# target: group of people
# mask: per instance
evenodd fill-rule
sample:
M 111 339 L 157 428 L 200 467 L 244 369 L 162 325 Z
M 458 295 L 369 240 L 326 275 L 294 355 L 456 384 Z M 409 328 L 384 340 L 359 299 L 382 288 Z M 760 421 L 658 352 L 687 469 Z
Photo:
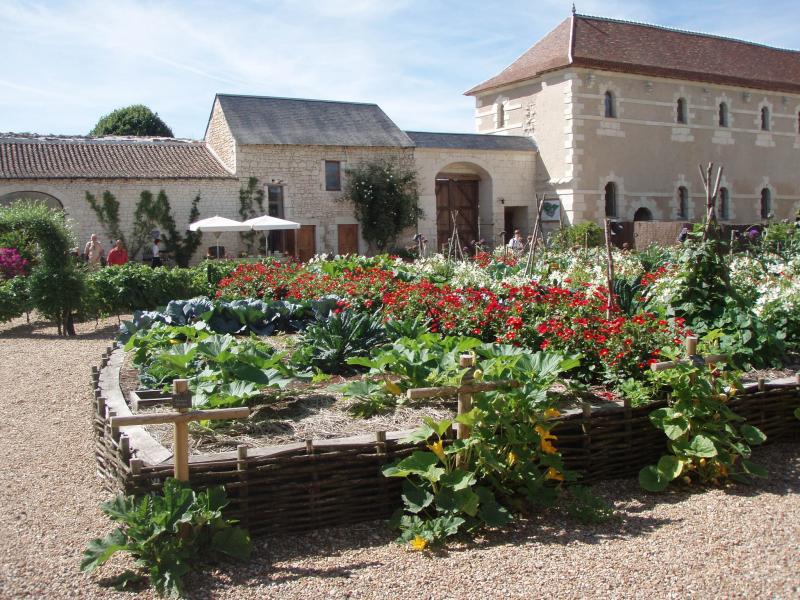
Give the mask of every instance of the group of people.
M 89 241 L 85 244 L 83 256 L 88 264 L 90 269 L 96 270 L 104 266 L 125 265 L 130 259 L 121 239 L 116 240 L 106 256 L 105 251 L 96 234 L 92 234 Z M 151 263 L 154 268 L 162 265 L 159 239 L 155 239 L 152 246 L 152 256 Z

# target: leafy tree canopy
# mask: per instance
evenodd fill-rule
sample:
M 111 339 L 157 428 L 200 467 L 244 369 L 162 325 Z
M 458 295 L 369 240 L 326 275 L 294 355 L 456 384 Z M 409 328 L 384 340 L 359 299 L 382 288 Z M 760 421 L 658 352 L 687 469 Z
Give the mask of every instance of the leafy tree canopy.
M 367 163 L 347 171 L 348 178 L 342 199 L 353 205 L 355 215 L 361 224 L 363 237 L 367 242 L 374 243 L 380 253 L 405 229 L 414 225 L 423 214 L 418 205 L 418 190 L 415 172 L 389 162 Z
M 174 137 L 172 131 L 157 114 L 144 105 L 134 105 L 118 109 L 102 117 L 89 134 L 95 136 L 109 135 L 142 136 Z

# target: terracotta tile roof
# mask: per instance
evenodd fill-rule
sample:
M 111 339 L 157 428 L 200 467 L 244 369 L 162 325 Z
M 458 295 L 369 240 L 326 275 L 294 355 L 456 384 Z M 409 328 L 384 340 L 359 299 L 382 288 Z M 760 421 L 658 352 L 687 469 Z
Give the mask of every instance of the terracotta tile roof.
M 103 179 L 122 178 L 145 179 L 212 179 L 232 177 L 211 154 L 202 142 L 186 141 L 163 138 L 144 139 L 119 137 L 107 138 L 68 137 L 58 136 L 37 136 L 26 134 L 0 134 L 0 179 Z
M 563 22 L 501 73 L 465 93 L 469 95 L 538 76 L 546 72 L 572 65 L 605 70 L 753 88 L 779 92 L 800 93 L 800 52 L 775 48 L 734 39 L 676 30 L 650 25 L 579 15 L 575 15 Z M 573 48 L 570 58 L 570 39 Z

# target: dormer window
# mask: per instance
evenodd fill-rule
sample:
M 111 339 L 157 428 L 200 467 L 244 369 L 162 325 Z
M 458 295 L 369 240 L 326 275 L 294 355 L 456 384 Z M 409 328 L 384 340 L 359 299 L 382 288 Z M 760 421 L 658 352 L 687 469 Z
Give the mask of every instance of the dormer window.
M 721 127 L 725 128 L 729 127 L 729 119 L 728 108 L 727 103 L 723 102 L 719 104 L 719 119 L 718 123 L 720 128 Z
M 610 91 L 606 91 L 604 97 L 604 114 L 606 118 L 616 118 L 616 114 L 615 99 L 613 93 Z
M 770 131 L 770 112 L 768 107 L 764 106 L 761 109 L 761 131 Z
M 676 118 L 676 122 L 680 124 L 688 124 L 688 116 L 687 103 L 684 98 L 678 98 L 676 108 L 677 109 Z

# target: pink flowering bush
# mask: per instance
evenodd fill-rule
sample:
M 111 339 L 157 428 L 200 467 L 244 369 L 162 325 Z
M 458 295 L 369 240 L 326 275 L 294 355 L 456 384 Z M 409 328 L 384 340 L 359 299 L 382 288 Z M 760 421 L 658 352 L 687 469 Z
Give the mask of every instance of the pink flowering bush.
M 28 270 L 29 261 L 21 256 L 16 248 L 0 248 L 0 279 L 10 279 L 14 277 L 26 275 Z

